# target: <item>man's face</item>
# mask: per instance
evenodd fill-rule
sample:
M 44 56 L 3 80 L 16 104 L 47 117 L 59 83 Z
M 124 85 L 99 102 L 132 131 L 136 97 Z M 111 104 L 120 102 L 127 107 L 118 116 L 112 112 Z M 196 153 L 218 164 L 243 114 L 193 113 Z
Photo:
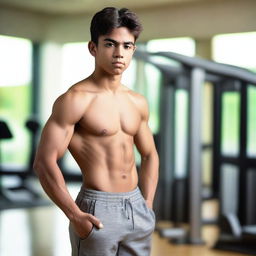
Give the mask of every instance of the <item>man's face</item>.
M 110 34 L 99 37 L 97 46 L 95 46 L 94 53 L 96 63 L 96 67 L 100 68 L 106 72 L 111 75 L 119 75 L 123 73 L 123 72 L 129 65 L 135 50 L 135 41 L 134 37 L 127 28 L 123 27 L 113 29 Z

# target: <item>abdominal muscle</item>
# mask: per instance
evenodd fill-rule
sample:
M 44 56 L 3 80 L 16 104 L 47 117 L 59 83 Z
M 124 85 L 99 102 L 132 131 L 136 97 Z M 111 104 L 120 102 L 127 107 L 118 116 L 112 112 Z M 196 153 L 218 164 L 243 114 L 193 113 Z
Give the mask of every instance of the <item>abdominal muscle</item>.
M 83 184 L 85 188 L 98 190 L 108 192 L 126 192 L 134 190 L 137 186 L 138 182 L 138 178 L 133 147 L 133 137 L 122 132 L 109 136 L 82 135 L 75 132 L 69 146 L 69 150 L 81 169 L 83 177 Z

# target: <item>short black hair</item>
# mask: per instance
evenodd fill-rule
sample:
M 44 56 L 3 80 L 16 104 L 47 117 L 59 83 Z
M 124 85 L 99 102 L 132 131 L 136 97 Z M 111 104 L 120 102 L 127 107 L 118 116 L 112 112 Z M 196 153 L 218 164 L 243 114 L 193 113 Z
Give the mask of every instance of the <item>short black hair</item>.
M 100 11 L 95 14 L 92 19 L 90 28 L 91 36 L 91 41 L 93 41 L 97 46 L 99 36 L 110 34 L 113 29 L 121 27 L 125 27 L 134 35 L 135 41 L 136 41 L 140 34 L 142 30 L 142 26 L 139 20 L 137 15 L 133 12 L 126 8 L 122 8 L 120 9 L 113 7 L 106 7 Z

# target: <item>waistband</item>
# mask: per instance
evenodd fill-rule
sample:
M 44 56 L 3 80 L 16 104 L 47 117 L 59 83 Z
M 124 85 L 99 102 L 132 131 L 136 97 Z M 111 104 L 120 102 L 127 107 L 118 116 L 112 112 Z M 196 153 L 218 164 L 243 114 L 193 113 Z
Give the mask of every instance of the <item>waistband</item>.
M 83 198 L 95 200 L 104 202 L 113 203 L 118 202 L 122 202 L 129 199 L 130 202 L 134 202 L 143 198 L 143 197 L 139 188 L 140 187 L 136 187 L 134 190 L 127 192 L 115 193 L 111 192 L 107 192 L 90 189 L 86 189 L 85 187 L 81 187 L 81 189 L 79 193 L 79 197 L 83 197 Z

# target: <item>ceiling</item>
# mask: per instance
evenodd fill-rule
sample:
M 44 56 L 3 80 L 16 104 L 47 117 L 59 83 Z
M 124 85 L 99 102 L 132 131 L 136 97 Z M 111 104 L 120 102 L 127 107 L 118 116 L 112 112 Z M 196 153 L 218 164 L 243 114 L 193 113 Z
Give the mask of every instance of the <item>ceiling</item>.
M 90 13 L 94 13 L 99 10 L 107 6 L 126 7 L 132 9 L 137 9 L 154 8 L 160 6 L 169 5 L 176 4 L 174 5 L 190 2 L 197 2 L 202 0 L 129 0 L 130 1 L 124 0 L 0 0 L 0 6 L 9 7 L 17 9 L 21 9 L 35 12 L 39 13 L 60 15 L 63 14 L 73 14 Z M 210 1 L 208 0 L 204 0 L 202 1 Z

